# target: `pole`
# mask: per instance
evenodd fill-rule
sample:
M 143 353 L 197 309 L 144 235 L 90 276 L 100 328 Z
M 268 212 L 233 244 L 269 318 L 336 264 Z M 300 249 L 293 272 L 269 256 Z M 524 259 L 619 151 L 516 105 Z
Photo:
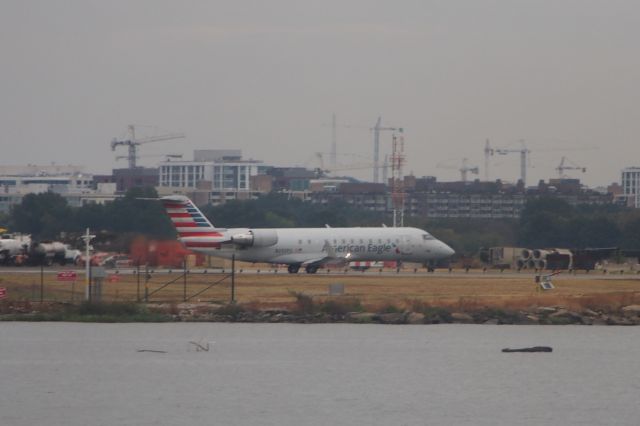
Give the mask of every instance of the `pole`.
M 84 240 L 85 242 L 85 283 L 88 287 L 89 283 L 89 279 L 90 257 L 90 239 L 89 228 L 86 228 L 86 232 Z
M 235 303 L 235 254 L 232 255 L 231 285 L 231 304 Z
M 86 234 L 82 238 L 85 243 L 85 291 L 88 291 L 87 298 L 91 301 L 90 288 L 90 242 L 96 235 L 90 235 L 90 229 L 86 227 Z

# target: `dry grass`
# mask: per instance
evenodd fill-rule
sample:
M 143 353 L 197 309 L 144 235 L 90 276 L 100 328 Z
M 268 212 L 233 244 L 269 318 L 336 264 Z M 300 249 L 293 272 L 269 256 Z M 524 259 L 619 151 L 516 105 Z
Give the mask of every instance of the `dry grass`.
M 409 310 L 416 304 L 434 307 L 447 307 L 454 310 L 467 311 L 491 307 L 515 310 L 541 306 L 564 306 L 571 309 L 587 308 L 592 309 L 617 309 L 622 306 L 640 303 L 640 280 L 631 277 L 622 279 L 608 279 L 604 276 L 595 276 L 588 279 L 567 275 L 554 279 L 555 289 L 547 292 L 539 292 L 532 275 L 505 274 L 496 278 L 475 274 L 460 276 L 450 276 L 443 274 L 424 276 L 403 275 L 395 276 L 382 276 L 372 273 L 343 276 L 318 274 L 314 276 L 303 274 L 291 275 L 281 272 L 280 273 L 236 274 L 236 301 L 258 307 L 290 307 L 295 305 L 297 293 L 307 295 L 319 301 L 329 300 L 328 290 L 329 284 L 340 283 L 345 284 L 345 296 L 361 302 L 364 307 L 374 309 L 390 305 Z M 0 270 L 0 287 L 7 287 L 9 299 L 38 301 L 40 297 L 40 274 L 4 273 Z M 151 301 L 166 302 L 182 302 L 184 287 L 180 272 L 169 274 L 156 274 L 145 284 L 143 276 L 140 283 L 140 295 L 143 299 L 145 286 L 150 294 L 172 279 L 177 281 L 149 297 Z M 44 295 L 45 300 L 66 301 L 81 301 L 84 290 L 83 276 L 79 274 L 79 281 L 75 284 L 56 281 L 55 274 L 45 274 Z M 135 301 L 137 297 L 137 277 L 133 275 L 121 275 L 118 282 L 105 282 L 103 286 L 103 301 Z M 230 284 L 228 280 L 214 286 L 190 301 L 210 301 L 227 302 L 230 296 Z M 220 279 L 220 275 L 194 273 L 189 275 L 186 290 L 189 297 L 210 284 Z

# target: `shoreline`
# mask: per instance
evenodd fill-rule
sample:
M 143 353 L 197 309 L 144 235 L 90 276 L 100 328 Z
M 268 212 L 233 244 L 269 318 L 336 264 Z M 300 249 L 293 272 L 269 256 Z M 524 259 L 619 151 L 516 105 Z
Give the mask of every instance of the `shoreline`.
M 315 302 L 309 296 L 299 295 L 297 302 L 287 307 L 271 308 L 261 308 L 253 304 L 177 303 L 133 303 L 125 302 L 72 304 L 59 302 L 35 303 L 23 302 L 3 302 L 0 306 L 0 322 L 15 321 L 37 322 L 44 321 L 109 323 L 160 322 L 214 322 L 237 323 L 281 323 L 304 324 L 338 323 L 361 324 L 469 324 L 506 325 L 609 325 L 627 326 L 640 325 L 640 305 L 630 305 L 617 309 L 608 308 L 572 310 L 562 306 L 543 306 L 526 309 L 512 309 L 485 307 L 465 310 L 442 306 L 417 305 L 410 309 L 402 309 L 389 305 L 376 311 L 364 310 L 354 300 Z

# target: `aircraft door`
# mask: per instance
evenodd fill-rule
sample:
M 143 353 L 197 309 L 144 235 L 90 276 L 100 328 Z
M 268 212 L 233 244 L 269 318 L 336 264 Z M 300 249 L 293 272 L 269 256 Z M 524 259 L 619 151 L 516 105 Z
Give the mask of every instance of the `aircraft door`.
M 410 235 L 404 235 L 402 236 L 401 237 L 401 254 L 404 255 L 412 255 L 415 250 L 415 243 L 413 240 Z

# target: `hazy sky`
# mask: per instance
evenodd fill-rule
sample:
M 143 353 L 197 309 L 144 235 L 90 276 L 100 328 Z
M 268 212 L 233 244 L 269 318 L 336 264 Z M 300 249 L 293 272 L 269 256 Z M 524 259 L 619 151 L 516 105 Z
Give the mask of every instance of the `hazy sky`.
M 359 155 L 338 157 L 341 163 L 366 163 L 372 159 L 372 134 L 368 129 L 381 114 L 385 125 L 405 127 L 408 175 L 435 175 L 444 180 L 459 178 L 455 168 L 464 156 L 482 168 L 484 140 L 490 138 L 494 146 L 516 145 L 523 138 L 532 152 L 528 183 L 553 176 L 562 155 L 589 169 L 581 177 L 589 186 L 619 181 L 622 166 L 638 165 L 640 122 L 640 1 L 570 0 L 316 1 L 170 1 L 162 0 L 96 1 L 0 0 L 0 46 L 2 70 L 0 84 L 0 143 L 2 164 L 51 163 L 86 164 L 91 171 L 105 172 L 127 161 L 116 162 L 108 142 L 114 137 L 124 137 L 129 122 L 156 127 L 139 127 L 140 135 L 181 131 L 187 134 L 186 140 L 143 145 L 140 154 L 185 153 L 189 159 L 194 148 L 241 148 L 246 156 L 264 160 L 267 164 L 318 166 L 313 152 L 331 150 L 330 116 L 335 111 L 339 122 L 354 127 L 338 129 L 339 152 Z M 490 177 L 514 181 L 520 172 L 518 155 L 493 158 Z M 389 134 L 382 140 L 383 154 L 391 150 Z M 158 158 L 142 158 L 140 163 L 152 166 Z M 357 173 L 370 178 L 371 170 Z

